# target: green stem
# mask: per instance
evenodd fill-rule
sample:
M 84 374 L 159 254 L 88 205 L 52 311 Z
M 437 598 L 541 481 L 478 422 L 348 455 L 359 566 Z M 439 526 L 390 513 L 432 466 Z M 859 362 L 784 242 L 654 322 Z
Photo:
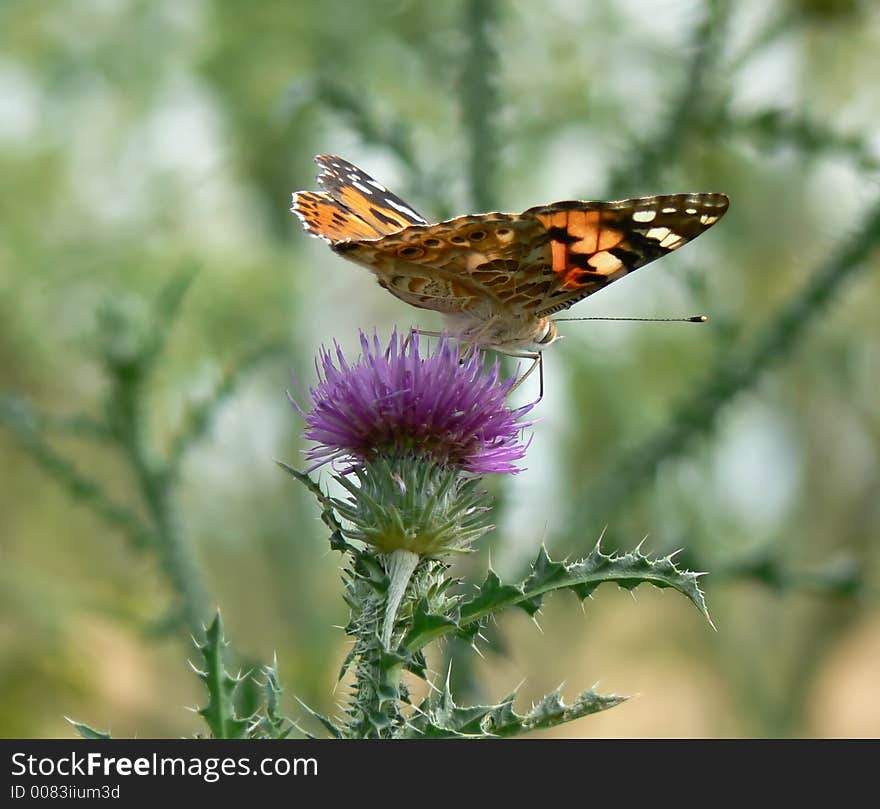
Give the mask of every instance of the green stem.
M 467 44 L 461 80 L 461 98 L 463 123 L 469 147 L 468 178 L 473 211 L 488 211 L 497 206 L 497 193 L 496 186 L 498 149 L 495 120 L 498 103 L 498 96 L 495 78 L 497 71 L 497 53 L 491 37 L 491 29 L 498 17 L 498 6 L 496 0 L 467 0 L 465 5 L 464 28 Z
M 166 466 L 157 460 L 151 448 L 148 426 L 143 410 L 142 378 L 134 371 L 129 375 L 119 373 L 110 412 L 116 421 L 117 434 L 123 451 L 131 467 L 153 525 L 163 572 L 179 600 L 179 618 L 193 635 L 200 633 L 209 614 L 208 597 L 197 562 L 182 529 L 171 484 L 172 476 Z
M 354 652 L 356 670 L 352 701 L 348 710 L 349 718 L 345 734 L 351 738 L 387 738 L 393 735 L 400 722 L 402 660 L 397 656 L 387 652 L 380 638 L 380 625 L 385 612 L 386 596 L 354 582 L 356 586 L 349 588 L 348 602 L 353 614 L 353 630 L 357 637 Z
M 390 582 L 386 596 L 385 614 L 381 638 L 384 649 L 389 650 L 398 610 L 412 575 L 419 563 L 420 557 L 416 553 L 403 549 L 397 549 L 388 556 L 386 564 L 386 572 L 389 578 Z

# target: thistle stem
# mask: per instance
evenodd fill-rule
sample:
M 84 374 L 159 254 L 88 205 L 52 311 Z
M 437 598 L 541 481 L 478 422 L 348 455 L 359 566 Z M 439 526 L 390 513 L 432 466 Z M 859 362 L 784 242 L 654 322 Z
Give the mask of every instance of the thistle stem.
M 419 555 L 411 551 L 403 549 L 397 549 L 387 556 L 386 569 L 390 582 L 386 598 L 385 612 L 381 638 L 382 644 L 385 649 L 389 649 L 398 610 L 410 580 L 420 560 Z

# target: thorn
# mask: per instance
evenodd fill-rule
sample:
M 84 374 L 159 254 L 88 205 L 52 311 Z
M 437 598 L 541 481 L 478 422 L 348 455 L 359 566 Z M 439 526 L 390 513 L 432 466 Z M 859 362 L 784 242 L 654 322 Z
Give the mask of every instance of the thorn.
M 191 660 L 187 660 L 187 662 L 190 666 L 193 672 L 198 676 L 206 680 L 208 676 L 207 672 L 206 672 L 196 667 L 196 666 Z

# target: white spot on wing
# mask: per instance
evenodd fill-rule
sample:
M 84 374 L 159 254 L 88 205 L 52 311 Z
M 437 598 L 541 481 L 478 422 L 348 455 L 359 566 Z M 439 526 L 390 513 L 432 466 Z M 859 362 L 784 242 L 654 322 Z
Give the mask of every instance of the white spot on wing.
M 418 222 L 426 222 L 417 213 L 404 204 L 399 203 L 387 197 L 383 202 L 400 212 L 410 217 Z
M 720 218 L 717 216 L 713 216 L 705 214 L 700 217 L 701 224 L 706 225 L 710 225 L 715 223 Z
M 648 230 L 646 234 L 647 238 L 655 239 L 659 242 L 661 242 L 669 236 L 671 232 L 669 228 L 663 227 L 656 227 Z
M 670 214 L 675 213 L 677 209 L 673 207 L 666 207 L 662 209 L 662 213 L 666 214 Z
M 660 242 L 660 246 L 672 250 L 680 246 L 683 242 L 683 238 L 672 231 L 667 237 Z
M 690 215 L 694 215 L 697 213 L 697 209 L 693 208 L 687 208 L 685 212 L 686 214 Z
M 643 222 L 645 223 L 650 222 L 654 219 L 656 215 L 656 211 L 652 210 L 644 210 L 640 211 L 633 212 L 632 219 L 637 222 Z
M 369 195 L 373 195 L 373 190 L 363 185 L 355 179 L 352 179 L 352 186 L 363 192 L 364 194 Z

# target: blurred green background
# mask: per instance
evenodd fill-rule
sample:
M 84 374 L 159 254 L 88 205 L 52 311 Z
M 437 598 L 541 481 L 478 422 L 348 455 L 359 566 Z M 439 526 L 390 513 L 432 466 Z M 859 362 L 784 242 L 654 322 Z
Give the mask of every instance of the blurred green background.
M 524 474 L 496 482 L 498 531 L 459 570 L 477 582 L 490 561 L 501 574 L 517 575 L 544 540 L 555 557 L 587 551 L 605 527 L 607 547 L 685 548 L 680 562 L 701 571 L 717 633 L 682 598 L 668 591 L 599 589 L 583 612 L 566 596 L 548 601 L 538 631 L 523 613 L 504 616 L 483 659 L 449 645 L 462 701 L 499 697 L 521 682 L 522 705 L 564 681 L 569 696 L 599 680 L 601 691 L 640 695 L 619 708 L 560 729 L 566 736 L 880 736 L 878 566 L 880 511 L 880 278 L 880 12 L 871 1 L 487 2 L 232 2 L 228 0 L 3 0 L 0 17 L 0 736 L 71 736 L 65 714 L 122 736 L 182 736 L 202 731 L 200 719 L 184 709 L 203 699 L 187 664 L 190 631 L 218 604 L 239 661 L 269 661 L 276 651 L 290 714 L 299 714 L 293 695 L 333 714 L 335 674 L 348 647 L 338 568 L 313 502 L 273 462 L 301 462 L 300 420 L 285 398 L 291 371 L 310 384 L 316 348 L 332 338 L 354 350 L 359 328 L 439 324 L 381 291 L 369 275 L 306 236 L 288 210 L 291 191 L 315 187 L 314 153 L 335 152 L 362 166 L 431 219 L 487 209 L 517 211 L 543 202 L 707 190 L 732 197 L 727 217 L 694 244 L 578 305 L 571 315 L 711 315 L 707 326 L 570 322 L 546 357 L 547 387 Z

